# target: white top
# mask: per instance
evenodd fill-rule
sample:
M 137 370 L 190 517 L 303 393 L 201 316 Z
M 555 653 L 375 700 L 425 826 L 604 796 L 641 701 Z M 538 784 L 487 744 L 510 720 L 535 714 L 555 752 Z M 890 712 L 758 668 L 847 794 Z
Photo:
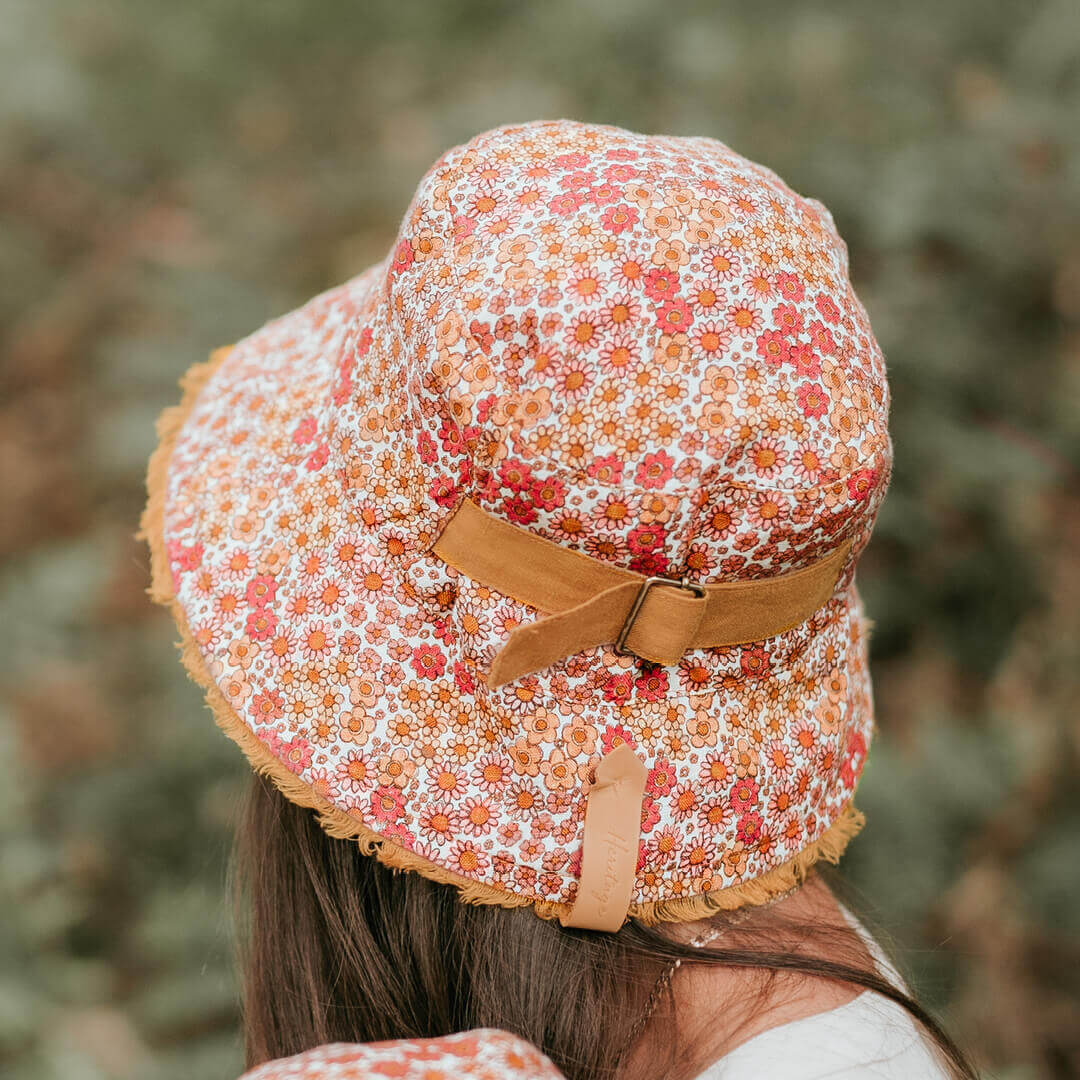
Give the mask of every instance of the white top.
M 948 1080 L 949 1076 L 917 1024 L 903 1007 L 867 989 L 843 1006 L 774 1027 L 753 1037 L 701 1072 L 697 1080 L 892 1080 Z M 869 948 L 880 973 L 900 988 L 905 984 L 867 931 L 845 908 L 844 913 Z

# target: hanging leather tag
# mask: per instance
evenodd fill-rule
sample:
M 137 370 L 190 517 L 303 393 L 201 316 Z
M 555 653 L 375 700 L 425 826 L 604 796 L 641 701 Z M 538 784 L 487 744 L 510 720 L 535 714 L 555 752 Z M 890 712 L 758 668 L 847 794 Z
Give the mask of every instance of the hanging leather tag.
M 581 873 L 576 897 L 570 912 L 560 920 L 564 926 L 616 932 L 625 921 L 632 899 L 639 848 L 641 811 L 647 771 L 645 765 L 628 745 L 624 744 L 611 751 L 597 766 L 595 782 L 590 789 L 586 809 Z

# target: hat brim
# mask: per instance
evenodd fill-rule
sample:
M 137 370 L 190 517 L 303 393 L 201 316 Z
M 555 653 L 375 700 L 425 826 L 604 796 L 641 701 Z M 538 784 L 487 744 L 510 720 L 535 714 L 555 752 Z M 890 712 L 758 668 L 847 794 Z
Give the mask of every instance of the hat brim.
M 495 880 L 490 857 L 473 875 L 436 860 L 446 854 L 417 841 L 408 828 L 387 826 L 375 809 L 373 785 L 360 785 L 361 798 L 343 798 L 317 761 L 328 756 L 310 741 L 310 719 L 301 712 L 279 715 L 275 704 L 261 723 L 252 701 L 272 694 L 275 667 L 264 649 L 249 668 L 238 668 L 229 650 L 244 638 L 244 617 L 236 611 L 210 611 L 199 581 L 199 561 L 210 548 L 229 539 L 222 505 L 259 504 L 258 522 L 242 523 L 245 571 L 285 556 L 271 524 L 311 512 L 280 477 L 320 472 L 319 453 L 329 453 L 321 426 L 347 340 L 376 304 L 384 267 L 382 263 L 262 328 L 234 347 L 215 351 L 209 362 L 194 365 L 182 379 L 183 401 L 164 412 L 158 423 L 159 445 L 148 466 L 148 503 L 140 526 L 152 552 L 152 598 L 170 608 L 180 630 L 183 663 L 202 688 L 218 725 L 242 748 L 252 766 L 271 780 L 293 802 L 316 811 L 323 828 L 333 837 L 352 838 L 387 866 L 411 870 L 459 889 L 464 901 L 514 907 L 532 905 L 542 917 L 559 917 L 569 910 L 570 900 L 545 896 L 539 885 L 540 854 L 531 885 L 516 891 Z M 758 860 L 753 878 L 718 887 L 722 878 L 709 874 L 701 878 L 702 891 L 635 899 L 629 913 L 646 921 L 691 920 L 717 911 L 768 901 L 798 885 L 816 860 L 836 861 L 863 821 L 850 802 L 854 781 L 832 813 L 816 815 L 814 832 L 792 857 Z M 432 639 L 433 623 L 422 606 L 406 612 L 416 588 L 373 541 L 363 552 L 363 579 L 379 580 L 376 588 L 359 587 L 350 599 L 360 617 L 382 605 L 395 622 L 393 649 L 402 664 Z M 865 623 L 854 582 L 831 602 L 815 636 L 839 666 L 859 668 L 850 706 L 864 714 L 855 726 L 864 732 L 860 756 L 869 740 L 871 706 L 865 664 Z M 332 558 L 334 545 L 347 535 L 364 547 L 363 525 L 351 517 L 347 498 L 337 497 L 322 504 L 312 522 L 306 552 L 316 561 Z M 263 442 L 273 450 L 265 459 L 251 453 L 229 418 L 257 400 L 270 430 Z M 510 605 L 519 621 L 536 617 L 536 610 L 481 589 L 488 605 Z M 508 711 L 506 754 L 518 734 Z M 477 667 L 473 649 L 458 650 L 468 666 Z M 825 701 L 825 671 L 817 671 L 819 697 Z M 344 624 L 328 615 L 332 631 L 340 640 Z M 304 424 L 317 432 L 311 440 L 300 437 Z M 336 489 L 329 470 L 325 484 Z

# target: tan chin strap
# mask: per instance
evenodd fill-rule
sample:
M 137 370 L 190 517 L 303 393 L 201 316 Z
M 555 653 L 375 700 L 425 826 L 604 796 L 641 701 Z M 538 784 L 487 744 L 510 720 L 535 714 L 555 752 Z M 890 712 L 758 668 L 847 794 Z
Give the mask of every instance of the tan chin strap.
M 472 580 L 547 613 L 546 617 L 515 628 L 494 660 L 487 681 L 494 688 L 600 645 L 614 643 L 619 650 L 665 666 L 676 665 L 688 649 L 727 646 L 765 640 L 803 623 L 831 597 L 852 541 L 848 540 L 819 561 L 804 568 L 771 578 L 705 585 L 663 577 L 648 578 L 562 546 L 485 511 L 467 498 L 444 528 L 432 551 Z
M 642 802 L 647 774 L 645 765 L 628 745 L 622 743 L 605 756 L 596 768 L 596 777 L 587 796 L 581 870 L 576 897 L 568 914 L 559 918 L 564 926 L 613 932 L 619 930 L 626 918 L 632 898 L 639 849 Z

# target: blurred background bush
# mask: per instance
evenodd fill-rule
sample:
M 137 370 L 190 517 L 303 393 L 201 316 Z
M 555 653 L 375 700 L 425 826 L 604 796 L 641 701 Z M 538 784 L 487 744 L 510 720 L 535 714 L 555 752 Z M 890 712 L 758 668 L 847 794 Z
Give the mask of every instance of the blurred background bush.
M 560 116 L 722 139 L 830 206 L 851 248 L 853 272 L 889 361 L 894 390 L 895 485 L 859 576 L 871 615 L 880 732 L 860 794 L 871 823 L 845 863 L 845 875 L 899 944 L 917 985 L 993 1075 L 1014 1080 L 1080 1075 L 1080 841 L 1078 679 L 1080 668 L 1080 4 L 1075 0 L 852 0 L 824 5 L 603 0 L 522 3 L 289 0 L 0 0 L 0 556 L 0 1073 L 14 1080 L 235 1077 L 241 1068 L 223 869 L 245 763 L 214 727 L 176 659 L 172 623 L 146 600 L 148 554 L 133 538 L 156 413 L 179 398 L 175 380 L 190 363 L 383 256 L 418 177 L 443 149 L 497 123 Z

